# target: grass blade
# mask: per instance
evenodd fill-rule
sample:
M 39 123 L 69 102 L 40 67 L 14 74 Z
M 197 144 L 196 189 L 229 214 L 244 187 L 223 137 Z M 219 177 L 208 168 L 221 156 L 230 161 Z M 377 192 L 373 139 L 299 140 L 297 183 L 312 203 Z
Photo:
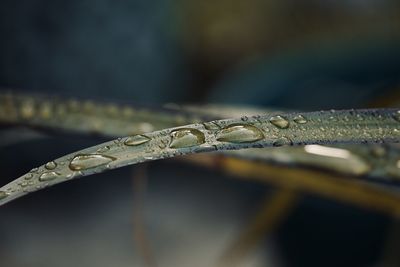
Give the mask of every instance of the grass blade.
M 261 116 L 243 117 L 239 119 L 226 119 L 151 132 L 144 135 L 138 135 L 121 138 L 95 146 L 67 155 L 33 170 L 27 174 L 0 188 L 0 205 L 22 196 L 28 193 L 72 179 L 142 162 L 188 154 L 214 151 L 237 150 L 247 148 L 258 148 L 275 146 L 319 144 L 400 142 L 400 132 L 399 111 L 395 109 L 371 109 L 369 110 L 358 110 L 328 111 L 301 113 L 286 113 L 276 116 Z

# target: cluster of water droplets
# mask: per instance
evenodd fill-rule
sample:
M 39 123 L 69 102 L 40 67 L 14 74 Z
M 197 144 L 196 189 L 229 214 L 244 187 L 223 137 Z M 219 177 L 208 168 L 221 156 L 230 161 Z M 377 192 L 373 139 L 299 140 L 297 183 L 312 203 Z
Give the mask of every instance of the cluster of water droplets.
M 38 190 L 49 185 L 55 184 L 57 179 L 77 177 L 102 171 L 104 166 L 108 170 L 113 162 L 125 160 L 123 164 L 113 166 L 120 166 L 158 158 L 169 157 L 184 153 L 196 152 L 198 147 L 213 147 L 219 149 L 236 149 L 250 147 L 275 146 L 293 145 L 295 140 L 297 144 L 310 142 L 333 141 L 338 137 L 344 136 L 351 140 L 371 141 L 367 138 L 387 138 L 399 141 L 399 135 L 391 123 L 396 120 L 396 126 L 400 121 L 400 111 L 395 111 L 391 114 L 370 112 L 358 113 L 353 111 L 338 113 L 332 111 L 323 113 L 295 114 L 243 117 L 239 119 L 222 120 L 159 131 L 147 134 L 139 134 L 115 140 L 93 148 L 85 149 L 83 153 L 78 153 L 50 162 L 39 168 L 32 171 L 18 180 L 18 185 L 23 192 L 28 192 L 28 188 L 34 187 Z M 15 186 L 11 186 L 6 190 L 0 191 L 0 200 L 5 198 L 16 191 Z M 361 137 L 354 135 L 368 130 L 374 130 L 373 137 L 367 136 Z M 29 115 L 31 110 L 25 106 L 25 116 Z M 44 186 L 36 184 L 44 182 Z M 86 108 L 91 109 L 89 103 Z M 386 121 L 380 125 L 380 121 Z M 89 169 L 93 171 L 85 173 Z M 37 177 L 35 181 L 32 177 Z

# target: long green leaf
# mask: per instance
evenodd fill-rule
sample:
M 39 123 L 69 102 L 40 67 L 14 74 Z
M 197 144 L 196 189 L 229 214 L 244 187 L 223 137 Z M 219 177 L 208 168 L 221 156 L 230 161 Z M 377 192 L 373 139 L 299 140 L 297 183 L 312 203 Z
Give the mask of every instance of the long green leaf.
M 194 153 L 264 147 L 318 144 L 400 142 L 400 111 L 393 109 L 372 109 L 364 110 L 326 111 L 303 113 L 288 113 L 272 116 L 259 116 L 243 117 L 239 119 L 226 119 L 151 132 L 144 135 L 138 135 L 121 138 L 82 150 L 57 159 L 37 168 L 6 185 L 0 188 L 1 205 L 26 194 L 59 183 L 72 179 L 142 162 Z
M 249 116 L 257 114 L 277 114 L 277 111 L 248 107 L 212 105 L 196 106 L 181 106 L 174 104 L 167 104 L 164 109 L 159 109 L 139 107 L 133 107 L 129 105 L 118 105 L 114 103 L 103 103 L 90 100 L 82 100 L 68 99 L 43 95 L 32 95 L 13 93 L 0 93 L 0 123 L 28 126 L 37 129 L 50 130 L 53 134 L 64 131 L 82 134 L 94 134 L 112 138 L 158 130 L 207 120 L 231 117 Z M 251 149 L 236 151 L 223 151 L 223 154 L 249 160 L 260 160 L 270 162 L 276 162 L 281 164 L 302 165 L 322 168 L 347 175 L 358 176 L 373 178 L 377 181 L 384 179 L 400 179 L 400 172 L 396 165 L 400 155 L 400 148 L 392 145 L 351 145 L 347 144 L 337 147 L 318 146 L 298 147 L 286 147 L 278 149 Z M 298 122 L 302 121 L 298 117 Z

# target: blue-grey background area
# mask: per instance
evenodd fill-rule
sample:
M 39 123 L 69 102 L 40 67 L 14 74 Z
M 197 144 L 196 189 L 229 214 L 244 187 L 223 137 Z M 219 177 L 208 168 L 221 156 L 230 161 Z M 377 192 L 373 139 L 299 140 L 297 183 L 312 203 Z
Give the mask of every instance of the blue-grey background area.
M 384 32 L 361 38 L 306 43 L 271 54 L 266 53 L 230 66 L 217 66 L 216 59 L 186 48 L 182 31 L 185 22 L 177 12 L 182 1 L 157 0 L 114 1 L 108 0 L 1 0 L 0 5 L 0 87 L 16 89 L 26 92 L 37 92 L 107 101 L 126 101 L 137 104 L 160 105 L 167 102 L 197 102 L 232 103 L 305 110 L 368 107 L 387 94 L 395 93 L 400 83 L 400 39 Z M 93 266 L 145 266 L 134 238 L 134 186 L 132 174 L 136 167 L 128 167 L 56 186 L 25 197 L 0 208 L 0 266 L 14 267 Z M 169 160 L 149 164 L 149 183 L 144 200 L 143 219 L 157 265 L 162 267 L 211 266 L 257 211 L 261 201 L 277 189 L 270 185 L 241 180 L 207 169 Z M 242 266 L 376 266 L 383 254 L 392 219 L 384 215 L 310 195 L 305 195 L 290 214 Z M 49 160 L 103 141 L 97 138 L 78 136 L 51 136 L 34 134 L 26 129 L 11 130 L 1 127 L 0 158 L 0 182 L 4 184 Z
M 3 86 L 28 90 L 53 93 L 58 92 L 75 96 L 119 99 L 129 97 L 134 103 L 155 103 L 171 101 L 184 100 L 181 94 L 186 75 L 182 55 L 173 35 L 172 26 L 169 18 L 174 15 L 169 10 L 168 1 L 153 0 L 147 1 L 110 1 L 106 0 L 62 1 L 51 1 L 47 0 L 27 1 L 2 1 L 0 5 L 0 29 L 1 33 L 0 52 L 0 79 Z
M 216 102 L 226 102 L 234 104 L 246 103 L 280 108 L 311 110 L 332 108 L 337 109 L 362 108 L 369 104 L 373 106 L 374 100 L 381 98 L 386 94 L 390 94 L 400 83 L 400 39 L 390 39 L 386 36 L 380 35 L 350 42 L 339 41 L 331 42 L 320 42 L 303 47 L 290 52 L 266 58 L 250 66 L 239 68 L 227 74 L 225 78 L 220 81 L 209 98 Z

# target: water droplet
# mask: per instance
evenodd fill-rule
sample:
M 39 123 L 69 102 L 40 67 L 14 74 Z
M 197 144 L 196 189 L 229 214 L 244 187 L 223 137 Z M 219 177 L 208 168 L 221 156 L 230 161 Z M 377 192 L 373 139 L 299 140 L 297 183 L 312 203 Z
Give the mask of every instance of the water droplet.
M 333 116 L 330 116 L 329 119 L 330 120 L 334 122 L 338 121 L 337 117 Z
M 26 174 L 24 178 L 25 180 L 29 180 L 33 178 L 33 175 L 31 173 L 27 173 L 29 174 Z
M 400 122 L 400 110 L 399 110 L 393 114 L 393 118 L 397 121 Z
M 361 114 L 357 114 L 356 117 L 357 120 L 362 121 L 364 120 L 363 116 Z
M 279 115 L 271 117 L 269 121 L 274 125 L 279 128 L 284 129 L 288 128 L 289 126 L 289 121 L 285 118 Z
M 302 115 L 298 115 L 294 117 L 293 121 L 299 124 L 303 124 L 307 123 L 307 119 Z
M 217 139 L 218 141 L 236 143 L 246 143 L 255 142 L 260 140 L 264 138 L 264 135 L 261 130 L 256 127 L 252 125 L 242 124 L 232 124 L 221 130 L 218 134 Z
M 44 181 L 50 181 L 55 179 L 59 177 L 60 175 L 59 173 L 55 172 L 46 172 L 42 174 L 41 174 L 39 178 L 39 181 L 43 182 Z
M 278 147 L 288 145 L 293 145 L 293 144 L 292 140 L 285 136 L 284 136 L 282 137 L 281 137 L 274 141 L 273 144 L 274 147 Z
M 97 152 L 102 153 L 103 153 L 110 150 L 110 146 L 106 146 L 99 148 L 97 151 Z
M 125 145 L 130 146 L 136 146 L 149 142 L 151 139 L 148 137 L 144 135 L 136 135 L 126 138 L 126 140 L 124 142 Z
M 46 162 L 45 167 L 46 169 L 51 170 L 55 169 L 57 167 L 57 163 L 54 161 L 52 161 L 47 163 Z
M 159 134 L 161 136 L 168 136 L 168 132 L 166 131 L 160 131 Z
M 122 140 L 122 138 L 118 138 L 112 142 L 116 145 L 120 145 Z
M 5 198 L 9 195 L 5 192 L 3 191 L 0 191 L 0 200 Z
M 205 129 L 211 131 L 218 130 L 222 128 L 216 123 L 214 122 L 208 122 L 206 123 L 202 123 Z
M 106 156 L 101 154 L 79 154 L 81 155 L 76 155 L 71 161 L 69 165 L 69 168 L 74 171 L 76 171 L 83 170 L 100 166 L 105 165 L 115 160 L 116 158 L 110 156 Z
M 205 142 L 205 138 L 204 134 L 200 131 L 196 129 L 188 128 L 180 128 L 182 129 L 177 129 L 172 131 L 170 134 L 171 138 L 172 138 L 171 142 L 169 146 L 171 148 L 178 148 L 191 147 L 197 145 L 203 144 Z
M 349 122 L 350 120 L 349 116 L 345 115 L 343 118 L 343 119 L 345 122 Z
M 158 146 L 161 150 L 162 149 L 166 148 L 168 144 L 168 140 L 162 139 L 161 138 L 160 143 Z

